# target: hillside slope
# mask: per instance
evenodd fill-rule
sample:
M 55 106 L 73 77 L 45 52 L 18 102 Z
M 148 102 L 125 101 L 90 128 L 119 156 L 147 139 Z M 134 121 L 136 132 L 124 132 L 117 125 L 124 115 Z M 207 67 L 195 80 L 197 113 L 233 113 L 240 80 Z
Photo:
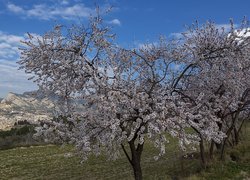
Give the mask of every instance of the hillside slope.
M 7 129 L 13 126 L 15 122 L 22 120 L 26 120 L 32 123 L 36 123 L 39 120 L 44 120 L 49 119 L 53 116 L 53 112 L 55 112 L 56 108 L 54 104 L 56 98 L 52 96 L 51 97 L 47 97 L 43 95 L 41 91 L 35 91 L 31 92 L 26 92 L 22 94 L 8 93 L 8 94 L 5 98 L 1 100 L 0 105 L 0 129 Z

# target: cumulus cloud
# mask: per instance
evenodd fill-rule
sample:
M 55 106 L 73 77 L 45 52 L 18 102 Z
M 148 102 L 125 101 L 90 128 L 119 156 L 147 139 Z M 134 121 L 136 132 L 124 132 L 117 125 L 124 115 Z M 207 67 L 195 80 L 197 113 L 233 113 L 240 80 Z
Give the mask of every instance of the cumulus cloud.
M 18 13 L 24 13 L 24 9 L 21 7 L 14 5 L 16 4 L 9 3 L 8 5 L 7 3 L 7 7 L 11 12 Z
M 22 46 L 21 45 L 20 41 L 25 39 L 21 36 L 12 35 L 5 33 L 1 31 L 0 32 L 0 58 L 7 59 L 12 59 L 18 56 L 19 55 L 19 51 L 18 48 Z
M 10 3 L 7 4 L 7 9 L 11 12 L 23 16 L 21 17 L 30 18 L 36 18 L 44 20 L 49 20 L 59 18 L 67 19 L 84 18 L 89 17 L 90 15 L 95 13 L 95 9 L 86 6 L 82 3 L 77 4 L 73 5 L 69 5 L 69 1 L 64 0 L 59 4 L 54 5 L 38 4 L 34 5 L 30 8 L 26 8 Z
M 110 21 L 107 23 L 120 26 L 121 24 L 120 20 L 118 19 L 114 19 Z
M 18 65 L 16 62 L 19 56 L 19 50 L 17 49 L 23 45 L 19 42 L 25 39 L 25 36 L 20 36 L 8 34 L 0 31 L 0 77 L 1 75 L 0 82 L 0 97 L 4 97 L 8 92 L 13 92 L 20 93 L 31 90 L 37 89 L 36 85 L 33 82 L 26 80 L 31 76 L 24 73 L 26 72 L 19 70 L 18 69 Z

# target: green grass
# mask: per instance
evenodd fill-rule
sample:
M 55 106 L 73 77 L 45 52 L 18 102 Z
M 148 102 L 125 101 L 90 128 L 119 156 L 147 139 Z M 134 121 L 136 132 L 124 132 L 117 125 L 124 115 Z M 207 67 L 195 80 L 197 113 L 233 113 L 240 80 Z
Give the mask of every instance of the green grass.
M 199 179 L 212 180 L 218 179 L 221 180 L 232 180 L 230 179 L 238 180 L 236 179 L 241 180 L 246 179 L 246 180 L 250 179 L 250 152 L 249 152 L 245 154 L 240 154 L 241 156 L 239 160 L 237 161 L 233 161 L 230 159 L 227 160 L 223 162 L 220 161 L 214 162 L 213 163 L 209 168 L 197 174 L 193 175 L 186 179 L 193 180 Z M 250 146 L 249 145 L 248 148 L 248 152 L 250 148 Z
M 44 146 L 22 147 L 0 151 L 0 179 L 74 179 L 133 179 L 133 173 L 129 163 L 123 153 L 121 158 L 115 161 L 108 161 L 105 156 L 94 157 L 90 157 L 90 159 L 82 164 L 80 163 L 81 159 L 75 154 L 73 147 L 67 146 L 62 147 L 53 145 Z M 156 161 L 152 158 L 159 152 L 153 148 L 152 145 L 146 145 L 142 160 L 142 167 L 144 178 L 149 180 L 154 179 L 170 179 L 176 177 L 184 172 L 187 174 L 191 173 L 190 166 L 196 167 L 199 162 L 198 160 L 185 160 L 190 162 L 188 163 L 180 161 L 179 162 L 178 157 L 180 153 L 175 143 L 170 143 L 167 149 L 168 151 L 167 155 Z
M 0 179 L 16 179 L 20 180 L 35 179 L 54 179 L 52 180 L 61 179 L 82 179 L 86 180 L 105 179 L 111 180 L 122 179 L 133 179 L 133 173 L 129 164 L 125 156 L 124 155 L 119 159 L 115 161 L 107 161 L 105 156 L 94 157 L 90 157 L 88 161 L 82 164 L 80 163 L 81 159 L 75 154 L 73 147 L 69 146 L 62 147 L 54 145 L 47 145 L 45 146 L 22 147 L 0 151 Z M 181 158 L 181 152 L 177 146 L 176 142 L 173 139 L 167 147 L 165 156 L 156 161 L 152 157 L 157 154 L 159 152 L 153 148 L 152 144 L 146 144 L 145 147 L 142 158 L 142 168 L 144 179 L 148 180 L 161 179 L 205 179 L 245 179 L 250 178 L 250 136 L 246 137 L 236 149 L 227 149 L 227 154 L 225 162 L 215 161 L 212 166 L 200 172 L 200 161 L 196 158 Z M 238 157 L 236 162 L 231 160 L 230 155 L 233 155 Z M 250 126 L 248 126 L 247 133 L 249 135 L 250 133 Z
M 196 180 L 200 179 L 209 180 L 232 180 L 230 179 L 237 180 L 249 180 L 250 178 L 250 123 L 248 123 L 244 129 L 243 133 L 243 137 L 242 140 L 239 145 L 235 147 L 230 149 L 229 146 L 226 150 L 226 156 L 224 161 L 218 161 L 218 159 L 216 159 L 212 162 L 211 162 L 209 167 L 205 170 L 193 175 L 188 178 L 190 180 Z

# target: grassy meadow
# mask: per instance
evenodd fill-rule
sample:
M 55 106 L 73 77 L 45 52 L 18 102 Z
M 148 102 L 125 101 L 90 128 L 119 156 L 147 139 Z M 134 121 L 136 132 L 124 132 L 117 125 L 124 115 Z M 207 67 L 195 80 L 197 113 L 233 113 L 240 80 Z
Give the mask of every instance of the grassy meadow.
M 41 146 L 19 147 L 6 150 L 0 150 L 0 179 L 13 179 L 22 180 L 32 179 L 36 180 L 41 179 L 61 180 L 65 179 L 82 179 L 86 180 L 105 179 L 109 180 L 126 179 L 133 179 L 132 169 L 123 153 L 121 158 L 115 161 L 108 161 L 104 156 L 94 157 L 90 157 L 88 161 L 80 164 L 81 160 L 76 154 L 72 146 L 67 146 L 45 145 Z M 199 157 L 196 153 L 194 157 L 189 157 L 184 158 L 182 153 L 179 149 L 176 142 L 173 139 L 167 147 L 165 156 L 156 161 L 152 157 L 158 153 L 151 144 L 146 144 L 145 147 L 142 158 L 142 167 L 144 179 L 148 180 L 157 179 L 209 179 L 250 179 L 250 126 L 249 125 L 244 129 L 242 141 L 235 149 L 227 149 L 227 153 L 225 161 L 221 162 L 215 159 L 212 166 L 211 164 L 206 170 L 201 170 Z

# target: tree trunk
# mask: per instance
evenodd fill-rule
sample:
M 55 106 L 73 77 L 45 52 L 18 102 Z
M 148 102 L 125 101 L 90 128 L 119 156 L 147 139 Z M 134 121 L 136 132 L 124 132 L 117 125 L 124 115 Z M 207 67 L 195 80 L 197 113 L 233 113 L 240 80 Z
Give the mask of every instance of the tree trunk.
M 121 145 L 123 150 L 133 169 L 134 175 L 135 180 L 142 180 L 142 176 L 141 163 L 141 156 L 143 149 L 143 144 L 138 144 L 136 148 L 133 140 L 129 142 L 129 145 L 131 153 L 131 158 L 128 154 L 124 146 L 123 145 L 122 143 Z
M 133 167 L 134 175 L 135 180 L 142 180 L 142 172 L 140 163 L 140 159 L 138 157 L 134 157 L 134 159 L 132 158 Z
M 220 154 L 220 159 L 223 160 L 224 159 L 225 147 L 228 140 L 231 132 L 233 129 L 233 124 L 228 130 L 226 134 L 228 136 L 224 138 L 226 139 L 223 140 Z
M 130 141 L 129 143 L 131 152 L 132 159 L 131 160 L 132 164 L 131 162 L 133 168 L 135 180 L 142 180 L 142 176 L 141 163 L 140 165 L 141 160 L 141 156 L 143 149 L 143 144 L 138 144 L 136 149 L 135 146 L 134 141 Z
M 244 123 L 246 119 L 247 118 L 244 118 L 241 123 L 238 129 L 236 129 L 235 135 L 236 141 L 236 145 L 239 143 L 240 139 L 240 133 Z
M 203 168 L 206 168 L 205 154 L 205 150 L 204 145 L 202 134 L 194 127 L 192 125 L 192 127 L 196 132 L 198 134 L 200 138 L 199 147 L 200 145 L 200 151 L 201 165 Z
M 226 140 L 224 140 L 222 146 L 220 154 L 220 160 L 223 160 L 224 158 L 224 154 L 226 142 Z
M 230 127 L 228 129 L 226 133 L 226 136 L 224 140 L 223 141 L 220 155 L 220 159 L 223 160 L 224 158 L 225 149 L 226 143 L 227 142 L 232 131 L 235 127 L 235 124 L 238 118 L 239 112 L 239 111 L 234 115 L 232 115 L 232 123 Z M 232 136 L 233 140 L 234 142 L 234 139 Z
M 205 153 L 204 145 L 203 140 L 203 139 L 200 135 L 201 140 L 200 141 L 200 152 L 201 160 L 201 164 L 203 168 L 206 168 Z
M 236 127 L 234 127 L 234 137 L 235 145 L 238 145 L 239 141 L 239 135 Z
M 213 159 L 214 146 L 215 142 L 212 140 L 210 145 L 209 154 L 210 159 Z
M 221 150 L 222 146 L 221 143 L 218 143 L 214 142 L 216 146 L 216 148 L 218 151 Z M 222 123 L 220 122 L 218 122 L 219 131 L 223 130 L 222 129 Z

